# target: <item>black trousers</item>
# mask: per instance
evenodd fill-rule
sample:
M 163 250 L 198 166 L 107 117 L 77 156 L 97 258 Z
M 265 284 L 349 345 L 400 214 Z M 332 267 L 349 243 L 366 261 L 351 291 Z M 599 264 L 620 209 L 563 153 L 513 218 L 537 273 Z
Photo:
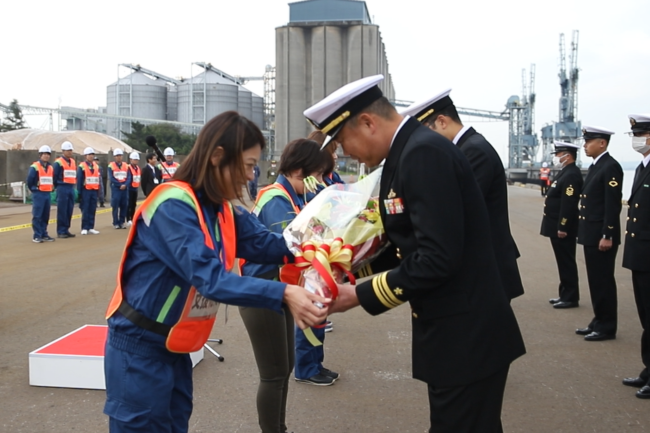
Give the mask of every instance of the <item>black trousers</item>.
M 509 365 L 496 373 L 480 381 L 462 387 L 446 388 L 436 388 L 429 384 L 428 388 L 431 426 L 429 433 L 502 433 L 501 412 L 503 397 L 509 369 Z
M 568 236 L 562 239 L 555 237 L 550 238 L 558 269 L 560 281 L 559 288 L 559 298 L 565 302 L 578 302 L 580 298 L 579 293 L 579 282 L 578 271 L 576 261 L 576 236 Z
M 133 191 L 129 189 L 128 194 L 128 201 L 127 216 L 126 220 L 131 222 L 135 213 L 137 200 L 138 196 L 138 192 L 137 190 Z
M 635 299 L 639 317 L 643 330 L 641 341 L 641 353 L 642 361 L 645 367 L 639 376 L 640 377 L 650 381 L 650 272 L 646 272 L 632 271 L 632 279 Z
M 617 328 L 617 288 L 614 273 L 616 256 L 619 245 L 614 245 L 607 251 L 600 251 L 597 246 L 584 246 L 584 252 L 591 299 L 594 311 L 594 318 L 591 322 L 588 327 L 593 331 L 609 334 L 616 334 Z

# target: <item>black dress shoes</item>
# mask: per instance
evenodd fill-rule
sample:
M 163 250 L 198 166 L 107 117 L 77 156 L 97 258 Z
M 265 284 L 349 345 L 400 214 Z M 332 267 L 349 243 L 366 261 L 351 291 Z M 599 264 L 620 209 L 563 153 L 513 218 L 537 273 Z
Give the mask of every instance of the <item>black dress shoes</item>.
M 594 331 L 584 337 L 585 341 L 601 341 L 615 339 L 617 335 L 613 334 L 607 334 L 602 332 Z
M 648 384 L 649 381 L 647 379 L 643 379 L 639 377 L 636 377 L 632 378 L 624 378 L 622 382 L 623 384 L 624 385 L 634 387 L 641 388 Z
M 583 335 L 584 336 L 588 335 L 592 333 L 592 329 L 588 327 L 586 328 L 580 328 L 576 329 L 575 333 L 579 335 Z
M 550 304 L 555 304 L 562 301 L 561 300 L 560 298 L 553 298 L 549 299 L 549 301 Z
M 570 302 L 560 301 L 558 302 L 553 304 L 553 308 L 560 309 L 576 308 L 579 306 L 578 302 Z
M 650 399 L 650 387 L 649 385 L 645 385 L 636 393 L 636 397 L 643 399 Z

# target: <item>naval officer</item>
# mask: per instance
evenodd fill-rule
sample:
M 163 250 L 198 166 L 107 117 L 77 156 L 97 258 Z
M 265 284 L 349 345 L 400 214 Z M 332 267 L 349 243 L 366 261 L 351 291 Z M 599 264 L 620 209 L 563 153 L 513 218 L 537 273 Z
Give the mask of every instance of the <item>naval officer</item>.
M 453 142 L 463 153 L 469 162 L 488 210 L 492 243 L 504 289 L 508 298 L 512 299 L 523 294 L 524 290 L 516 260 L 520 256 L 510 230 L 508 206 L 507 187 L 505 172 L 501 159 L 491 144 L 473 128 L 462 123 L 455 106 L 449 95 L 452 89 L 448 89 L 434 96 L 413 104 L 399 114 L 412 116 L 423 124 Z
M 585 155 L 593 159 L 584 182 L 579 208 L 580 216 L 578 231 L 578 243 L 583 246 L 591 299 L 594 312 L 594 317 L 587 327 L 577 329 L 576 333 L 583 336 L 586 341 L 601 341 L 615 338 L 617 329 L 617 291 L 614 273 L 616 256 L 620 240 L 620 214 L 621 208 L 623 173 L 621 166 L 608 152 L 608 145 L 613 132 L 600 128 L 586 126 L 583 131 Z
M 346 154 L 373 168 L 385 160 L 379 194 L 380 215 L 390 242 L 395 246 L 396 267 L 356 286 L 342 285 L 334 310 L 343 311 L 359 305 L 372 315 L 381 314 L 408 301 L 412 309 L 412 368 L 414 377 L 428 384 L 431 432 L 455 433 L 472 432 L 490 433 L 502 431 L 500 416 L 504 390 L 511 362 L 526 352 L 518 325 L 503 288 L 492 246 L 487 209 L 469 163 L 460 150 L 443 136 L 425 127 L 416 119 L 399 115 L 378 87 L 384 76 L 376 75 L 347 84 L 304 112 L 305 116 L 321 131 L 339 142 Z
M 650 399 L 650 259 L 650 194 L 650 114 L 629 116 L 633 134 L 632 145 L 635 150 L 643 155 L 643 160 L 637 167 L 630 197 L 628 201 L 628 214 L 626 228 L 623 261 L 623 267 L 631 270 L 634 293 L 639 317 L 643 330 L 641 341 L 641 356 L 644 367 L 638 377 L 624 379 L 622 384 L 640 388 L 635 396 L 645 399 Z
M 583 184 L 582 173 L 575 163 L 579 146 L 571 143 L 555 141 L 554 162 L 555 168 L 560 170 L 553 180 L 545 199 L 544 210 L 540 234 L 550 239 L 558 269 L 560 281 L 557 298 L 553 298 L 549 301 L 555 309 L 578 308 L 579 298 L 579 286 L 578 271 L 576 261 L 576 242 L 579 216 L 578 205 Z

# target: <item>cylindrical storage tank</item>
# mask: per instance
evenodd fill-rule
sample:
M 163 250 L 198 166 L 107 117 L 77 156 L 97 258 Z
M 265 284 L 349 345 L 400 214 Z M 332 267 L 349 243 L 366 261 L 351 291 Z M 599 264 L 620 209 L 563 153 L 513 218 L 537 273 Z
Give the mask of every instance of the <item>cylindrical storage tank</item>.
M 238 112 L 243 116 L 250 120 L 254 120 L 252 118 L 252 94 L 249 90 L 245 88 L 240 86 L 238 94 Z
M 264 124 L 264 102 L 263 98 L 253 94 L 252 97 L 252 116 L 250 119 L 262 130 L 266 129 L 266 126 Z
M 238 85 L 231 81 L 219 76 L 215 73 L 211 73 L 212 77 L 211 76 L 208 82 L 207 99 L 207 118 L 208 120 L 226 111 L 238 111 L 239 99 L 239 94 Z M 219 82 L 211 81 L 215 78 L 219 79 Z
M 177 121 L 178 117 L 178 89 L 176 86 L 168 87 L 167 98 L 167 120 L 172 121 Z

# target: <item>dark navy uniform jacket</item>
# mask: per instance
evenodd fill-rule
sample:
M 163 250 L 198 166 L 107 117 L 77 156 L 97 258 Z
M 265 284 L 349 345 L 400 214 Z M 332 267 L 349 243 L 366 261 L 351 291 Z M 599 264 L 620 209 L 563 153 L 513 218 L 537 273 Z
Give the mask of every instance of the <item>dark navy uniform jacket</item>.
M 557 238 L 557 231 L 566 232 L 568 237 L 577 237 L 579 212 L 578 207 L 583 185 L 583 180 L 581 170 L 573 163 L 562 168 L 562 169 L 554 179 L 547 193 L 545 201 L 544 214 L 540 234 L 546 237 Z
M 641 164 L 637 169 L 630 197 L 628 200 L 628 213 L 626 225 L 624 253 L 622 266 L 633 271 L 646 272 L 650 272 L 650 163 L 646 168 Z

